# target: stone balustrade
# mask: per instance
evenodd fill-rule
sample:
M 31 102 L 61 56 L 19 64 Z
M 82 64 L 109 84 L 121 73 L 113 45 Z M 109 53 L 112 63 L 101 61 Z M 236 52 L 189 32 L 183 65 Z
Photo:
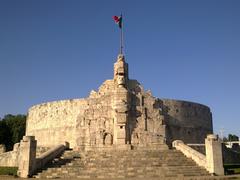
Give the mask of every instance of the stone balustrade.
M 37 141 L 36 141 L 34 136 L 24 136 L 20 143 L 19 161 L 18 166 L 18 176 L 22 178 L 26 178 L 32 176 L 36 171 L 37 170 L 43 168 L 47 163 L 51 161 L 55 158 L 63 153 L 65 149 L 69 147 L 69 144 L 67 143 L 56 146 L 50 149 L 41 155 L 39 156 L 41 157 L 36 158 L 36 153 Z
M 14 146 L 13 151 L 5 152 L 0 154 L 0 166 L 7 167 L 18 167 L 19 161 L 19 147 L 20 143 L 16 143 Z
M 173 141 L 172 145 L 178 150 L 182 152 L 183 154 L 192 159 L 200 166 L 204 167 L 209 173 L 216 175 L 224 175 L 223 161 L 222 158 L 223 157 L 222 152 L 222 147 L 221 142 L 217 136 L 213 134 L 209 134 L 205 140 L 205 142 L 206 156 L 202 154 L 185 144 L 184 143 L 183 141 L 179 140 L 177 140 Z
M 205 168 L 206 164 L 207 160 L 206 162 L 206 156 L 205 156 L 189 146 L 185 144 L 184 143 L 183 141 L 179 140 L 175 140 L 173 143 L 173 147 L 174 147 L 178 150 L 182 152 L 185 156 L 192 159 L 200 166 Z
M 35 169 L 40 169 L 44 167 L 47 163 L 51 161 L 55 158 L 63 153 L 66 148 L 67 147 L 63 145 L 60 145 L 56 146 L 47 151 L 41 155 L 36 159 L 36 162 Z
M 11 151 L 7 152 L 0 154 L 0 166 L 5 167 L 18 167 L 18 163 L 19 151 Z

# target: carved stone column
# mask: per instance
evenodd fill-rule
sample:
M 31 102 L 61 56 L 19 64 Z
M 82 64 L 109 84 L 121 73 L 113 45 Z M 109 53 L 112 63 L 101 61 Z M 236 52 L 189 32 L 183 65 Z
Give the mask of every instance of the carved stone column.
M 118 147 L 119 147 L 126 144 L 126 139 L 127 141 L 126 134 L 126 128 L 127 130 L 126 124 L 128 119 L 129 101 L 128 82 L 128 66 L 126 62 L 125 64 L 124 56 L 119 54 L 117 62 L 114 65 L 114 84 L 115 86 L 113 94 L 113 105 L 112 103 L 113 108 L 114 128 L 114 134 L 113 143 Z

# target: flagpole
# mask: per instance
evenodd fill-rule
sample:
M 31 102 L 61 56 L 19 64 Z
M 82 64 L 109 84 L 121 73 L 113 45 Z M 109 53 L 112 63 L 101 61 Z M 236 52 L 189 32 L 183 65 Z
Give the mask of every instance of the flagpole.
M 120 35 L 120 54 L 123 54 L 123 23 L 122 12 L 121 15 L 121 19 L 122 23 L 121 21 Z

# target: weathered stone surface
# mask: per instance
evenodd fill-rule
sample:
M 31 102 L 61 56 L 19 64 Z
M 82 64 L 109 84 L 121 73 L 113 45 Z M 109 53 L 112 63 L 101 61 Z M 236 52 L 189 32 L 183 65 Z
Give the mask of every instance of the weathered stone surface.
M 158 148 L 170 143 L 176 139 L 181 139 L 188 143 L 203 142 L 207 134 L 212 132 L 212 122 L 210 109 L 208 107 L 194 103 L 171 100 L 163 100 L 153 97 L 150 91 L 145 91 L 138 81 L 129 79 L 128 74 L 128 64 L 126 63 L 123 55 L 119 55 L 114 67 L 114 76 L 112 80 L 107 80 L 100 86 L 98 91 L 91 91 L 89 97 L 83 99 L 79 99 L 58 101 L 37 105 L 30 108 L 28 114 L 26 135 L 31 136 L 35 136 L 39 146 L 45 146 L 49 147 L 58 145 L 65 141 L 69 142 L 71 148 L 82 149 L 86 150 L 91 149 L 105 149 L 121 147 L 127 149 L 131 146 L 134 148 Z
M 213 133 L 212 119 L 212 115 L 209 107 L 206 106 L 201 104 L 191 102 L 176 100 L 162 99 L 163 105 L 163 110 L 166 118 L 166 122 L 165 120 L 167 126 L 166 133 L 168 143 L 171 143 L 172 141 L 181 139 L 182 140 L 186 143 L 204 143 L 204 141 L 207 135 Z
M 13 167 L 17 167 L 19 162 L 18 160 L 19 154 L 19 152 L 17 151 L 10 151 L 8 152 L 7 152 L 0 154 L 0 166 Z
M 36 149 L 37 143 L 34 137 L 32 136 L 23 136 L 23 139 L 21 140 L 19 150 L 20 148 L 19 154 L 19 158 L 18 171 L 17 173 L 19 177 L 26 178 L 30 176 L 34 173 L 35 169 L 36 161 Z
M 37 105 L 32 107 L 29 111 L 27 120 L 27 124 L 26 135 L 31 135 L 35 136 L 36 140 L 38 140 L 38 144 L 41 146 L 47 146 L 51 147 L 62 143 L 67 141 L 73 146 L 77 145 L 75 139 L 76 135 L 76 122 L 79 116 L 83 115 L 84 111 L 87 107 L 87 102 L 83 99 L 77 99 L 75 100 L 69 100 L 59 101 Z
M 217 175 L 224 175 L 223 161 L 222 150 L 222 146 L 221 142 L 218 137 L 217 135 L 209 134 L 205 140 L 206 152 L 206 156 L 207 166 L 210 173 L 213 173 Z
M 18 143 L 14 144 L 14 146 L 13 151 L 11 151 L 5 152 L 0 154 L 0 166 L 13 167 L 17 167 L 19 163 L 19 143 Z
M 186 158 L 183 154 L 178 151 L 174 150 L 167 150 L 163 151 L 159 150 L 134 150 L 130 151 L 118 150 L 112 151 L 105 151 L 97 152 L 91 151 L 87 152 L 79 151 L 66 151 L 58 161 L 52 163 L 50 168 L 39 173 L 35 176 L 38 178 L 44 179 L 48 177 L 57 178 L 73 179 L 80 178 L 99 179 L 97 178 L 108 179 L 116 179 L 120 178 L 125 179 L 140 179 L 138 178 L 147 179 L 180 179 L 184 179 L 183 177 L 190 179 L 199 179 L 195 177 L 203 175 L 210 177 L 208 172 L 202 168 L 198 167 L 191 159 Z M 65 164 L 59 168 L 59 164 L 66 159 L 74 159 L 69 163 Z M 75 158 L 77 153 L 79 158 Z M 179 178 L 180 175 L 183 178 Z M 195 176 L 190 178 L 189 176 Z

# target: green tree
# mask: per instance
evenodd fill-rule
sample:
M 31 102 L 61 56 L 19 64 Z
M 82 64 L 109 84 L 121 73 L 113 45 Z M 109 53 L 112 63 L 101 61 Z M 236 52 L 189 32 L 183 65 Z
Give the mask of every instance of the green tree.
M 228 140 L 231 141 L 239 141 L 239 137 L 233 134 L 229 134 L 228 136 Z
M 11 150 L 13 147 L 13 145 L 21 140 L 25 133 L 26 125 L 26 116 L 24 115 L 15 115 L 7 114 L 9 115 L 5 115 L 3 119 L 0 122 L 0 144 L 5 144 L 7 150 Z
M 0 144 L 3 144 L 7 145 L 8 143 L 9 141 L 10 143 L 10 137 L 9 139 L 10 135 L 9 130 L 7 126 L 5 121 L 0 121 Z

